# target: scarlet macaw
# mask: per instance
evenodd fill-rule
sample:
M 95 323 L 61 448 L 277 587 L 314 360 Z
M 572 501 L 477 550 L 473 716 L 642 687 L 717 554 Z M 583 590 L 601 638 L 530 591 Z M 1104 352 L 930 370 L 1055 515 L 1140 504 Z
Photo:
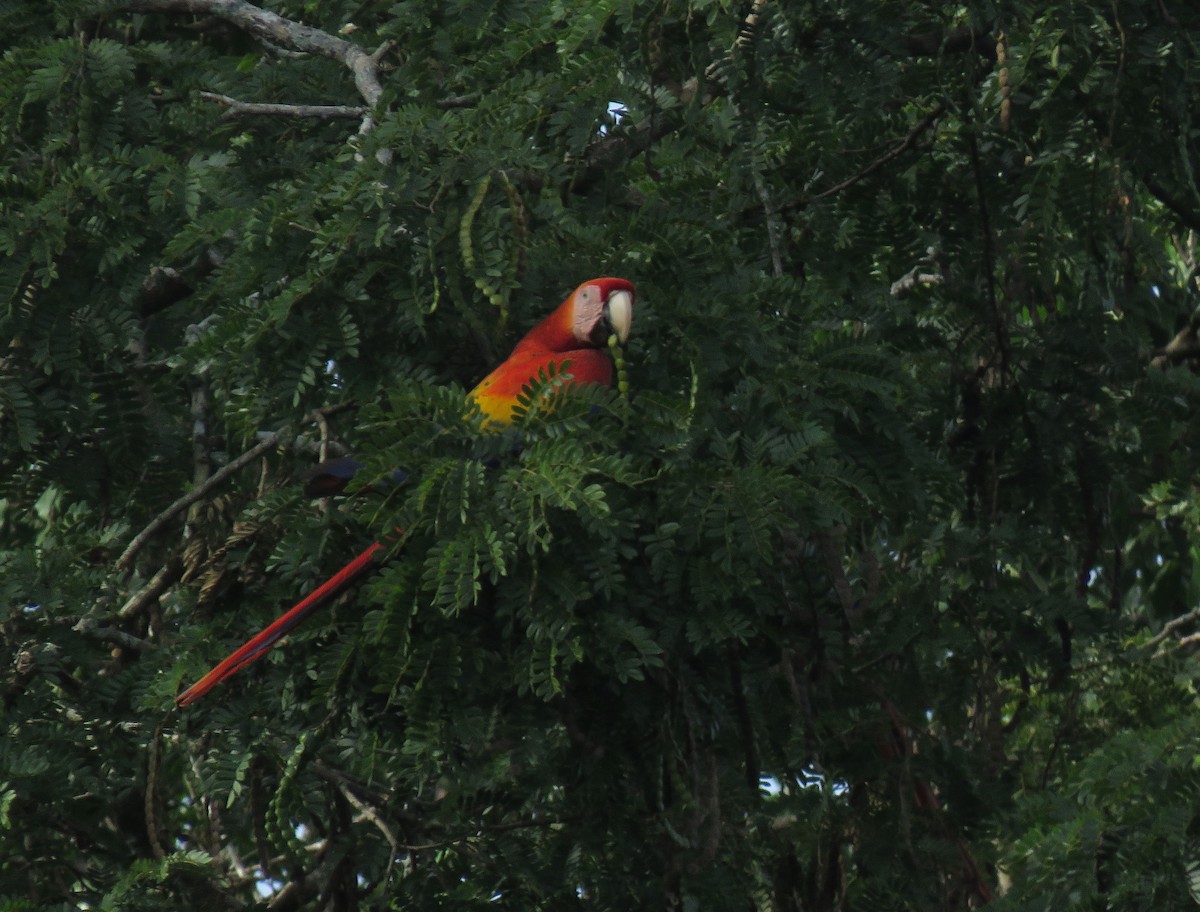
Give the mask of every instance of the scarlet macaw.
M 496 431 L 512 422 L 522 389 L 543 372 L 550 374 L 552 364 L 561 371 L 565 364 L 569 384 L 612 384 L 614 368 L 605 348 L 611 334 L 623 344 L 630 334 L 635 290 L 631 283 L 621 278 L 602 277 L 581 284 L 557 309 L 528 332 L 505 360 L 470 392 L 467 398 L 477 404 L 485 419 L 485 427 Z M 269 650 L 283 636 L 315 609 L 376 563 L 385 546 L 374 542 L 341 570 L 240 647 L 175 699 L 179 707 L 187 706 Z M 335 460 L 331 470 L 318 475 L 319 482 L 308 490 L 330 494 L 344 487 L 358 465 L 351 460 Z

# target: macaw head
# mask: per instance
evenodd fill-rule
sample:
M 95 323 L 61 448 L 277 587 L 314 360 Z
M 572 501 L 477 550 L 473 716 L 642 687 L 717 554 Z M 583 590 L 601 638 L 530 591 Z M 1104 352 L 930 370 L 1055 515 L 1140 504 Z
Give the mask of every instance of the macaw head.
M 600 347 L 606 343 L 610 334 L 615 334 L 621 344 L 626 343 L 631 331 L 635 291 L 632 283 L 620 278 L 605 277 L 591 280 L 579 286 L 568 299 L 572 312 L 573 336 L 579 343 Z
M 604 348 L 611 333 L 623 344 L 630 334 L 635 290 L 631 283 L 621 278 L 603 277 L 590 280 L 578 286 L 558 308 L 530 331 L 514 350 L 513 355 L 523 357 L 536 352 L 564 352 L 587 348 Z

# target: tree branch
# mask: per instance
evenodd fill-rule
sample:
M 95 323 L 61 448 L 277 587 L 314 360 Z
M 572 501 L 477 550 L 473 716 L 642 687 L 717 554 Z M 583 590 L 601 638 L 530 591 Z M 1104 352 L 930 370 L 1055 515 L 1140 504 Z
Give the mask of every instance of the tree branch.
M 481 93 L 475 92 L 438 100 L 434 106 L 442 110 L 457 108 L 466 108 L 476 106 L 482 97 Z
M 222 94 L 209 92 L 199 92 L 200 96 L 228 109 L 223 116 L 228 120 L 242 116 L 277 116 L 313 119 L 359 119 L 369 112 L 365 106 L 331 105 L 311 105 L 245 102 Z
M 992 318 L 997 348 L 1001 361 L 1001 372 L 1007 376 L 1009 361 L 1009 348 L 1007 338 L 1007 322 L 1001 308 L 1001 304 L 997 289 L 995 240 L 987 198 L 987 187 L 974 117 L 970 117 L 971 107 L 965 109 L 967 115 L 966 124 L 968 128 L 966 134 L 968 151 L 974 177 L 980 226 L 980 236 L 983 260 L 983 276 L 986 299 Z
M 266 46 L 321 56 L 342 63 L 350 72 L 358 92 L 369 110 L 363 114 L 358 134 L 365 135 L 374 128 L 375 122 L 369 111 L 375 107 L 384 91 L 378 75 L 380 60 L 392 47 L 391 42 L 385 42 L 372 54 L 352 43 L 322 30 L 307 26 L 241 0 L 127 0 L 126 7 L 130 11 L 203 14 L 214 16 L 236 25 Z M 376 157 L 383 162 L 390 160 L 390 151 L 381 148 Z
M 1182 223 L 1190 229 L 1200 231 L 1200 212 L 1167 190 L 1157 178 L 1144 174 L 1139 174 L 1145 187 L 1156 199 L 1177 216 Z
M 352 791 L 343 781 L 337 784 L 338 790 L 349 803 L 360 813 L 362 818 L 370 822 L 381 832 L 391 849 L 386 867 L 380 883 L 385 884 L 389 881 L 396 857 L 400 852 L 399 842 L 375 807 L 359 798 Z
M 141 549 L 158 531 L 180 513 L 202 498 L 232 475 L 274 447 L 280 439 L 290 435 L 285 430 L 270 434 L 258 444 L 235 459 L 214 474 L 205 482 L 179 498 L 151 521 L 129 544 L 116 563 L 116 568 L 123 571 L 128 570 L 133 560 Z
M 139 12 L 185 13 L 211 15 L 234 24 L 261 42 L 272 44 L 290 50 L 313 54 L 340 62 L 351 71 L 357 90 L 368 106 L 374 107 L 383 91 L 378 76 L 379 52 L 370 54 L 350 42 L 322 30 L 307 26 L 241 0 L 127 0 L 126 9 Z
M 1144 643 L 1143 648 L 1147 649 L 1157 646 L 1181 628 L 1195 622 L 1200 619 L 1200 608 L 1196 608 L 1167 622 L 1159 632 Z
M 150 605 L 179 578 L 181 571 L 181 565 L 179 561 L 173 558 L 166 563 L 150 580 L 145 586 L 127 600 L 125 604 L 119 609 L 116 616 L 123 620 L 137 616 L 143 610 Z
M 908 150 L 913 147 L 922 134 L 928 130 L 945 111 L 945 103 L 939 103 L 914 126 L 904 138 L 849 178 L 812 196 L 810 200 L 818 200 L 837 194 L 859 182 Z
M 141 639 L 116 628 L 99 626 L 93 618 L 83 617 L 71 628 L 85 637 L 113 644 L 139 652 L 145 652 L 153 649 L 154 645 L 147 641 Z
M 1161 349 L 1157 351 L 1151 361 L 1151 366 L 1164 369 L 1174 364 L 1200 357 L 1200 307 L 1191 314 L 1186 325 Z M 1189 280 L 1195 269 L 1194 265 L 1189 271 Z

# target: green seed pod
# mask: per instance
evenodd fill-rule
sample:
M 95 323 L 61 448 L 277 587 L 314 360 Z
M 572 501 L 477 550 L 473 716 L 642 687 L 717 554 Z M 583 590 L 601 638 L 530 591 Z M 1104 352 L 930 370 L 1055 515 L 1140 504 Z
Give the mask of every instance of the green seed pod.
M 472 227 L 476 216 L 484 201 L 491 181 L 491 175 L 487 174 L 481 181 L 472 199 L 460 221 L 459 231 L 460 245 L 463 261 L 468 271 L 473 271 L 476 265 L 471 234 Z
M 608 339 L 608 347 L 613 358 L 616 371 L 617 388 L 620 395 L 624 398 L 628 398 L 630 388 L 627 365 L 622 348 L 616 334 L 611 334 Z

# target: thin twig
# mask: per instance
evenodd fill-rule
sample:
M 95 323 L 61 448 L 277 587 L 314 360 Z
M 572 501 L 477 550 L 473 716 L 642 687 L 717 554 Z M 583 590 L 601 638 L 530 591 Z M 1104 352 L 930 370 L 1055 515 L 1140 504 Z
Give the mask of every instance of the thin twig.
M 257 435 L 259 442 L 253 447 L 240 455 L 191 491 L 179 498 L 151 521 L 129 544 L 116 563 L 117 570 L 127 570 L 138 552 L 158 531 L 178 514 L 202 498 L 232 475 L 290 437 L 292 431 L 286 426 L 277 431 L 261 432 Z M 356 400 L 348 400 L 316 411 L 312 413 L 320 420 L 357 407 Z M 131 600 L 120 612 L 135 612 L 139 606 L 133 605 Z
M 818 539 L 827 567 L 834 590 L 841 605 L 849 630 L 858 633 L 862 618 L 862 608 L 855 600 L 842 562 L 841 553 L 845 537 L 845 527 L 838 527 L 830 532 L 822 534 Z
M 270 434 L 258 444 L 245 452 L 215 473 L 205 482 L 179 498 L 151 521 L 129 544 L 116 563 L 116 569 L 123 571 L 128 570 L 137 554 L 157 532 L 192 504 L 201 499 L 231 476 L 277 445 L 280 439 L 290 436 L 290 431 L 282 430 Z
M 754 165 L 753 169 L 754 186 L 763 208 L 768 238 L 769 249 L 771 257 L 773 274 L 777 279 L 783 276 L 782 244 L 780 227 L 778 217 L 778 210 L 771 198 L 760 168 Z
M 812 196 L 810 200 L 818 200 L 840 193 L 859 182 L 914 146 L 923 133 L 943 114 L 946 108 L 945 103 L 939 103 L 914 126 L 904 138 L 879 156 L 854 175 Z
M 434 850 L 444 848 L 448 848 L 489 833 L 504 832 L 521 829 L 555 827 L 576 822 L 574 818 L 547 817 L 542 819 L 517 821 L 490 825 L 481 825 L 469 832 L 454 836 L 442 841 L 422 844 L 401 844 L 402 849 L 409 852 Z
M 390 877 L 396 857 L 400 850 L 398 840 L 373 806 L 359 799 L 344 782 L 339 782 L 337 786 L 339 791 L 352 806 L 367 820 L 373 824 L 381 832 L 391 848 L 384 874 L 382 878 L 382 883 L 386 884 Z

